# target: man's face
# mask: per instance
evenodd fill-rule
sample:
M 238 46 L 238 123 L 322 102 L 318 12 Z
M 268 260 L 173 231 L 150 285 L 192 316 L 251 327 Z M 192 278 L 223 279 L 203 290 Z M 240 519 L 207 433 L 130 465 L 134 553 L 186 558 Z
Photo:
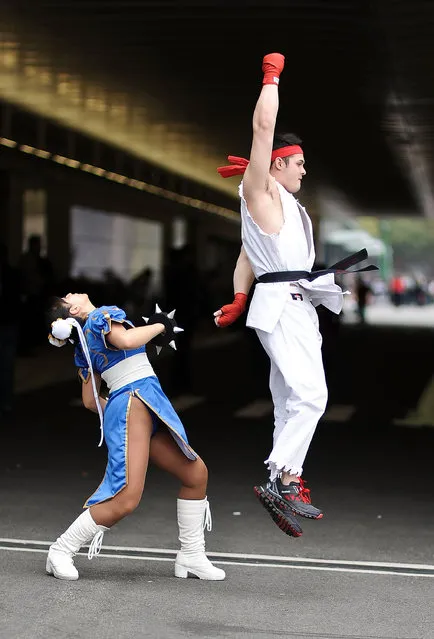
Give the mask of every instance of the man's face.
M 277 157 L 274 164 L 276 169 L 275 176 L 279 182 L 289 193 L 296 193 L 300 190 L 302 178 L 306 173 L 304 156 L 302 153 L 287 157 L 287 165 L 284 159 Z

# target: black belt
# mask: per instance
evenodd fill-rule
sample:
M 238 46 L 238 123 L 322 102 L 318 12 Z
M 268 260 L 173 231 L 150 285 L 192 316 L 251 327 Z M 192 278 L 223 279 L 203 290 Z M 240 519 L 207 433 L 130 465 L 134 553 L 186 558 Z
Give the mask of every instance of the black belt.
M 259 283 L 286 282 L 297 281 L 301 279 L 305 279 L 311 281 L 323 275 L 330 274 L 339 274 L 364 272 L 378 270 L 378 267 L 371 265 L 356 270 L 348 271 L 347 269 L 359 263 L 368 257 L 368 253 L 366 249 L 362 249 L 356 253 L 350 255 L 346 257 L 334 264 L 329 268 L 315 271 L 285 271 L 266 273 L 257 278 Z

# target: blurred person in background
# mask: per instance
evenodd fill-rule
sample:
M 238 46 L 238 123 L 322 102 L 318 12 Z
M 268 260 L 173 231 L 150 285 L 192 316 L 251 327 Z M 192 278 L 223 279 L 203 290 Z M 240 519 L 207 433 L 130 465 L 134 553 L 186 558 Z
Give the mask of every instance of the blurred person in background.
M 365 324 L 366 322 L 366 308 L 369 301 L 369 297 L 371 294 L 371 288 L 366 282 L 362 276 L 358 275 L 356 279 L 356 286 L 357 308 L 357 312 L 359 317 L 360 323 Z
M 4 244 L 0 244 L 0 422 L 12 414 L 13 409 L 15 364 L 18 335 L 18 318 L 22 316 L 21 307 L 20 282 L 18 270 L 9 264 L 7 248 Z
M 128 287 L 128 302 L 131 308 L 133 321 L 140 321 L 140 318 L 144 315 L 149 317 L 155 305 L 155 295 L 154 284 L 155 274 L 153 269 L 147 266 L 135 276 L 131 280 Z
M 20 274 L 22 300 L 23 304 L 22 323 L 19 348 L 22 355 L 33 355 L 35 347 L 42 343 L 46 338 L 45 319 L 45 310 L 48 299 L 53 292 L 54 280 L 54 273 L 51 263 L 48 258 L 42 255 L 42 241 L 40 235 L 30 235 L 26 251 L 21 255 L 18 267 Z M 33 317 L 34 331 L 27 331 L 28 317 Z
M 404 279 L 401 275 L 395 275 L 391 280 L 389 285 L 390 297 L 393 305 L 397 307 L 402 305 L 404 302 L 404 298 L 406 290 L 406 287 Z

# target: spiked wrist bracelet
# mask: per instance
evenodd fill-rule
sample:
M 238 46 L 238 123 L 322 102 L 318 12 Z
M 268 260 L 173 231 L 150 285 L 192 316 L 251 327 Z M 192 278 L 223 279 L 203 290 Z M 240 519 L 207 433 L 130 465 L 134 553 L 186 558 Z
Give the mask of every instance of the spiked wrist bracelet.
M 175 339 L 177 334 L 184 331 L 178 326 L 174 318 L 175 310 L 174 310 L 169 313 L 163 312 L 156 303 L 155 313 L 149 318 L 144 317 L 142 318 L 148 326 L 153 324 L 160 323 L 164 325 L 165 329 L 164 333 L 161 333 L 149 341 L 156 346 L 157 354 L 159 354 L 162 348 L 168 346 L 176 350 L 176 344 Z

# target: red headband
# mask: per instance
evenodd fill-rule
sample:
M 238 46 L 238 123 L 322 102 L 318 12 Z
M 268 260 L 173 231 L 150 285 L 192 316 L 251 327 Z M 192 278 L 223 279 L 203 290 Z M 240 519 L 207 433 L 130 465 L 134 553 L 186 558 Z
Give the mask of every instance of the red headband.
M 228 156 L 228 158 L 230 165 L 217 168 L 218 173 L 224 178 L 232 177 L 236 175 L 243 175 L 249 163 L 247 159 L 235 156 Z M 290 145 L 274 150 L 271 155 L 271 163 L 278 157 L 285 158 L 297 154 L 303 154 L 302 148 L 298 145 Z

